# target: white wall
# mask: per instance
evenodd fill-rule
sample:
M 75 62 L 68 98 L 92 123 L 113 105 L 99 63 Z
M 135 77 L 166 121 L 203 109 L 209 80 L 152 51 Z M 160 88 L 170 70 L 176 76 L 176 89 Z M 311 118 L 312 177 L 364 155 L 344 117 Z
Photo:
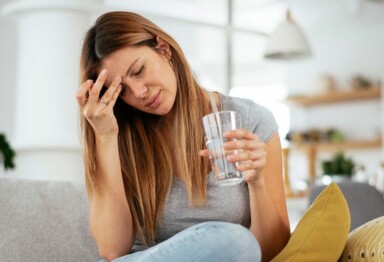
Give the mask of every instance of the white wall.
M 14 128 L 14 107 L 16 84 L 16 65 L 18 58 L 17 48 L 18 48 L 17 36 L 16 32 L 17 28 L 15 23 L 0 16 L 0 80 L 1 85 L 0 88 L 0 132 L 6 133 L 9 138 L 13 138 Z M 0 0 L 0 10 L 5 3 L 9 2 L 9 0 Z
M 298 1 L 297 5 L 293 5 L 294 16 L 300 23 L 313 49 L 313 57 L 303 61 L 287 64 L 288 87 L 291 94 L 311 94 L 324 91 L 317 83 L 319 76 L 325 73 L 332 74 L 336 79 L 340 89 L 350 89 L 350 79 L 356 74 L 361 74 L 377 82 L 384 74 L 384 4 L 379 4 L 372 1 L 365 1 L 363 8 L 354 13 L 347 7 L 347 1 L 307 1 L 307 3 Z M 379 137 L 383 118 L 380 114 L 380 100 L 370 100 L 362 102 L 352 102 L 322 106 L 317 106 L 307 109 L 294 107 L 291 113 L 291 127 L 296 130 L 312 128 L 320 128 L 335 127 L 342 131 L 348 139 L 371 139 Z M 368 175 L 373 175 L 377 170 L 381 156 L 380 149 L 347 152 L 357 163 L 366 165 Z M 307 177 L 306 165 L 298 164 L 290 170 L 291 174 L 303 178 Z M 301 156 L 295 156 L 290 163 L 297 163 L 306 159 Z M 330 154 L 322 154 L 320 159 L 329 158 Z M 319 159 L 316 165 L 320 165 Z
M 300 62 L 296 62 L 288 65 L 288 73 L 289 77 L 288 82 L 291 93 L 309 93 L 322 91 L 316 86 L 315 81 L 319 75 L 325 73 L 330 73 L 334 75 L 341 87 L 348 88 L 348 81 L 354 74 L 359 73 L 377 80 L 384 72 L 384 4 L 380 4 L 368 0 L 359 14 L 352 14 L 348 9 L 346 5 L 346 1 L 315 1 L 313 0 L 306 4 L 298 1 L 298 4 L 293 6 L 293 15 L 304 30 L 313 49 L 313 55 L 310 59 Z M 317 2 L 323 5 L 310 5 Z
M 8 104 L 2 104 L 5 108 L 2 113 L 2 118 L 6 119 L 4 129 L 16 151 L 16 169 L 10 173 L 14 176 L 41 179 L 84 181 L 77 119 L 78 113 L 75 97 L 79 79 L 79 60 L 82 40 L 90 22 L 90 15 L 93 7 L 98 5 L 98 0 L 90 0 L 79 2 L 66 0 L 46 1 L 25 1 L 3 1 L 2 10 L 2 26 L 12 25 L 2 32 L 2 39 L 6 48 L 0 50 L 11 63 L 6 60 L 2 60 L 1 67 L 13 72 L 8 75 L 2 75 L 3 78 L 13 77 L 8 85 L 1 88 L 2 97 L 7 99 Z M 4 21 L 5 17 L 10 21 Z

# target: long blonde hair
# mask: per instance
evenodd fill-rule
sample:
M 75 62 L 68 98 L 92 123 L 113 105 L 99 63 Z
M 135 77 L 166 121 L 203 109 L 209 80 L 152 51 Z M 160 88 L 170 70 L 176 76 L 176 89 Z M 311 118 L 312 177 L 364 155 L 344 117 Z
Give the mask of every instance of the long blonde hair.
M 200 205 L 205 202 L 207 177 L 209 170 L 209 163 L 201 158 L 198 153 L 204 146 L 203 132 L 201 126 L 201 117 L 209 111 L 209 104 L 204 94 L 204 90 L 198 85 L 183 53 L 176 41 L 153 23 L 138 14 L 127 12 L 110 12 L 99 17 L 93 27 L 89 29 L 85 37 L 81 57 L 81 82 L 91 79 L 96 80 L 103 59 L 119 49 L 129 46 L 147 45 L 154 48 L 157 35 L 170 45 L 172 56 L 172 62 L 177 81 L 177 93 L 174 108 L 175 115 L 169 131 L 175 134 L 172 138 L 176 146 L 171 148 L 160 130 L 167 127 L 162 125 L 162 117 L 134 110 L 119 98 L 113 110 L 119 126 L 118 142 L 122 173 L 127 201 L 129 205 L 134 223 L 140 238 L 144 243 L 153 242 L 164 205 L 167 200 L 176 170 L 186 187 L 191 205 Z M 95 168 L 96 164 L 95 156 L 96 148 L 94 131 L 83 115 L 80 115 L 81 129 L 87 190 L 89 195 L 98 194 L 98 179 Z

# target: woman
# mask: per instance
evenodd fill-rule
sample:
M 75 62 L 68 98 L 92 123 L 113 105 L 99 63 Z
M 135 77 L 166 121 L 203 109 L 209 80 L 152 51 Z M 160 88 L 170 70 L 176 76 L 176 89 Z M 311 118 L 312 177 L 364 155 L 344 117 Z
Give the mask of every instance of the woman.
M 290 235 L 282 178 L 281 148 L 275 120 L 268 110 L 246 99 L 234 98 L 217 93 L 213 93 L 217 107 L 222 110 L 235 110 L 241 114 L 244 128 L 228 133 L 227 137 L 237 139 L 225 145 L 228 150 L 244 150 L 229 161 L 241 161 L 238 170 L 243 172 L 245 182 L 231 187 L 220 187 L 215 184 L 204 142 L 201 117 L 212 112 L 209 100 L 209 92 L 200 87 L 196 81 L 179 45 L 167 34 L 151 22 L 137 14 L 125 12 L 111 12 L 100 16 L 93 27 L 86 33 L 81 58 L 81 73 L 82 83 L 76 96 L 81 112 L 81 121 L 87 186 L 90 202 L 90 226 L 101 256 L 109 260 L 130 261 L 257 261 L 261 259 L 266 262 L 279 253 L 286 244 Z

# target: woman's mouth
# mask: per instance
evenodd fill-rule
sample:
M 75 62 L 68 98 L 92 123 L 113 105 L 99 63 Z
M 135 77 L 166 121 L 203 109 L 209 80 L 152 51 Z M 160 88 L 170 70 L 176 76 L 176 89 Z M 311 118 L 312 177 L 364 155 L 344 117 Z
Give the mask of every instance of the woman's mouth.
M 158 92 L 158 93 L 154 95 L 154 96 L 150 98 L 149 102 L 144 106 L 147 106 L 152 108 L 156 108 L 159 105 L 160 101 L 160 92 Z

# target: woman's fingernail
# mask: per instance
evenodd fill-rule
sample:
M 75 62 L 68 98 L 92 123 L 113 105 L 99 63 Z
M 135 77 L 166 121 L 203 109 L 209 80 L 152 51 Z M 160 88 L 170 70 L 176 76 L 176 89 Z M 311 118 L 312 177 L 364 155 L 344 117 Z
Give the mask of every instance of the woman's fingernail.
M 121 81 L 121 76 L 117 76 L 115 80 L 116 80 L 116 82 L 120 83 Z
M 104 76 L 103 77 L 106 75 L 107 71 L 106 69 L 103 69 L 100 74 L 100 76 Z
M 85 82 L 89 85 L 93 83 L 93 80 L 91 79 L 89 79 Z

